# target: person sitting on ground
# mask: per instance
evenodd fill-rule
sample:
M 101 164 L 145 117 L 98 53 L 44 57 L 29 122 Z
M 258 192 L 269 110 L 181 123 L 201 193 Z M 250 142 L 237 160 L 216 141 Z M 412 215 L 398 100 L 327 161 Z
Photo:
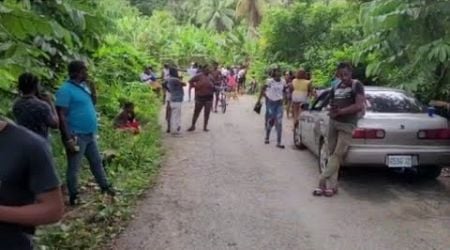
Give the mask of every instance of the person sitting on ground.
M 136 116 L 134 110 L 135 105 L 131 102 L 126 102 L 122 107 L 122 111 L 115 117 L 114 122 L 114 127 L 117 129 L 124 131 L 128 131 L 132 133 L 137 134 L 140 132 L 140 123 L 137 121 Z
M 1 164 L 0 171 L 0 249 L 33 250 L 33 237 L 36 226 L 58 222 L 62 217 L 64 212 L 64 205 L 59 180 L 56 173 L 55 166 L 48 142 L 40 136 L 24 128 L 5 121 L 0 116 L 0 160 Z
M 49 128 L 58 128 L 59 120 L 50 94 L 44 93 L 39 93 L 39 81 L 37 77 L 30 73 L 23 73 L 18 80 L 19 84 L 18 85 L 20 96 L 15 102 L 12 110 L 18 124 L 30 130 L 47 139 L 49 135 Z
M 145 67 L 144 71 L 141 75 L 140 78 L 141 82 L 151 85 L 153 82 L 157 80 L 157 77 L 155 75 L 151 66 L 146 66 L 148 67 Z

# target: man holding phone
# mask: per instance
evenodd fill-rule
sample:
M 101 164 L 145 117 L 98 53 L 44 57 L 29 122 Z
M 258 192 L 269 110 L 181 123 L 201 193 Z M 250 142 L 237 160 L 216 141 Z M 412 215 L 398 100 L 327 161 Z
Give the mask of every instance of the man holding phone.
M 68 65 L 69 79 L 60 88 L 56 94 L 56 106 L 59 117 L 61 134 L 63 142 L 65 146 L 68 160 L 67 179 L 67 183 L 70 205 L 76 205 L 78 198 L 78 174 L 83 156 L 87 157 L 90 167 L 90 169 L 102 191 L 114 197 L 115 193 L 108 183 L 97 144 L 97 119 L 95 107 L 95 88 L 91 85 L 87 84 L 88 75 L 86 65 L 81 61 L 73 61 Z

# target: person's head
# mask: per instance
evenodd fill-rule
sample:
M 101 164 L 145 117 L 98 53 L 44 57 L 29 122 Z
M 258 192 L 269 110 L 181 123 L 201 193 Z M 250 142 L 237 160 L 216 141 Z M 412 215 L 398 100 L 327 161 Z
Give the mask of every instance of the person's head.
M 169 64 L 165 64 L 163 65 L 164 69 L 169 69 L 170 68 Z
M 351 64 L 346 62 L 343 62 L 338 64 L 336 75 L 342 82 L 347 84 L 351 82 L 352 80 L 352 78 L 353 68 Z
M 307 72 L 303 69 L 301 69 L 297 71 L 296 76 L 297 79 L 307 79 Z
M 152 72 L 152 67 L 150 66 L 146 66 L 144 69 L 144 73 L 149 74 Z
M 293 78 L 293 74 L 292 71 L 285 71 L 284 76 L 286 80 L 289 80 Z
M 196 62 L 192 62 L 191 64 L 192 68 L 198 68 L 198 63 Z
M 209 66 L 208 65 L 205 65 L 201 66 L 201 72 L 206 75 L 208 75 L 210 72 Z
M 124 103 L 123 106 L 123 110 L 128 113 L 133 113 L 134 111 L 134 103 L 128 101 Z
M 23 95 L 31 95 L 29 94 L 35 95 L 38 93 L 39 85 L 39 81 L 38 77 L 30 73 L 24 73 L 19 76 L 18 81 L 18 86 L 19 92 Z
M 177 69 L 172 67 L 172 68 L 169 69 L 169 73 L 170 77 L 179 78 L 178 70 Z
M 82 82 L 87 80 L 88 76 L 86 64 L 82 61 L 81 61 L 75 60 L 77 61 L 72 61 L 68 66 L 68 71 L 70 79 L 75 81 Z
M 217 70 L 219 66 L 220 65 L 216 62 L 213 62 L 212 65 L 213 70 Z
M 279 80 L 280 79 L 282 74 L 281 75 L 281 70 L 278 68 L 274 68 L 272 72 L 272 76 L 275 80 Z

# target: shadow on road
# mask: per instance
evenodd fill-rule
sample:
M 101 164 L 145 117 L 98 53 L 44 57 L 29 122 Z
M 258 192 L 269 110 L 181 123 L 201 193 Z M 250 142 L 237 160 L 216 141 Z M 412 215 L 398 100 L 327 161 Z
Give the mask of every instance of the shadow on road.
M 340 187 L 344 190 L 351 196 L 357 199 L 369 201 L 375 203 L 379 203 L 388 202 L 405 198 L 410 198 L 420 200 L 440 201 L 449 203 L 448 198 L 450 195 L 450 178 L 441 177 L 436 180 L 421 180 L 417 178 L 412 174 L 407 173 L 403 174 L 397 173 L 384 169 L 355 168 L 353 169 L 344 169 L 340 178 Z

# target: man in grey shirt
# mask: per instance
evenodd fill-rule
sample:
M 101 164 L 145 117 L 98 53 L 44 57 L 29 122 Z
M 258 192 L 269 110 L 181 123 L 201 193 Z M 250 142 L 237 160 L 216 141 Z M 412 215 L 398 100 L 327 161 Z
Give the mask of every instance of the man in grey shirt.
M 18 249 L 22 250 L 33 249 L 32 242 L 32 237 L 35 230 L 35 226 L 57 222 L 62 217 L 64 209 L 60 187 L 60 183 L 57 177 L 48 143 L 44 139 L 37 135 L 22 127 L 17 126 L 0 119 L 0 236 L 0 249 Z
M 175 131 L 172 131 L 174 135 L 180 134 L 181 126 L 181 112 L 182 104 L 184 97 L 184 90 L 183 88 L 186 84 L 181 81 L 179 77 L 178 72 L 175 68 L 171 68 L 169 71 L 170 76 L 167 80 L 167 87 L 170 93 L 170 106 L 171 112 L 170 127 Z

